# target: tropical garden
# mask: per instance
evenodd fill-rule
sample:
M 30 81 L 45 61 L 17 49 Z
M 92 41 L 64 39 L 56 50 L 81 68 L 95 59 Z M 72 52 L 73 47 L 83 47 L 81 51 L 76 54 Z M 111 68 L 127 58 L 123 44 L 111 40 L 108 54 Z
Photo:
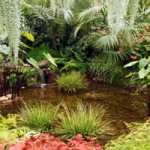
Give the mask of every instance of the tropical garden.
M 0 0 L 0 150 L 150 150 L 150 61 L 150 0 L 47 0 Z

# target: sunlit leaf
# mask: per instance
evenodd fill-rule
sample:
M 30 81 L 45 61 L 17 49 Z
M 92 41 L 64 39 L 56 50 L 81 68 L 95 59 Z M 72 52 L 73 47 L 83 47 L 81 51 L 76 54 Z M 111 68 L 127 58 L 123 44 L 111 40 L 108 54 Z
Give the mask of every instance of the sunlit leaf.
M 124 66 L 124 68 L 125 68 L 133 66 L 139 62 L 137 61 L 133 61 L 129 63 Z
M 147 76 L 147 75 L 150 71 L 150 70 L 145 70 L 147 69 L 142 68 L 138 73 L 140 79 L 142 79 Z
M 140 69 L 145 67 L 148 63 L 149 61 L 145 58 L 144 58 L 140 60 L 139 63 L 139 67 Z
M 23 34 L 22 35 L 28 39 L 29 40 L 33 42 L 35 41 L 33 34 L 30 33 L 26 31 L 21 33 Z
M 29 62 L 27 63 L 29 63 L 36 68 L 39 69 L 39 65 L 37 61 L 35 59 L 31 58 L 26 60 Z
M 31 47 L 22 42 L 20 42 L 20 46 L 24 47 L 25 48 L 31 49 Z
M 52 64 L 57 67 L 57 63 L 56 65 L 55 60 L 49 53 L 43 53 L 48 61 Z

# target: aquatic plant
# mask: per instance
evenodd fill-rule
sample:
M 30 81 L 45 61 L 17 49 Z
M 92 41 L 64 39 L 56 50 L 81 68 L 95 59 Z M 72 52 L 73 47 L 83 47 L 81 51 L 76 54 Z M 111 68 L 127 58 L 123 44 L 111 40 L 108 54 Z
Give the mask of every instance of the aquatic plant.
M 52 105 L 51 104 L 45 105 L 39 102 L 34 103 L 36 104 L 30 103 L 24 103 L 24 106 L 21 108 L 20 113 L 20 117 L 21 115 L 23 125 L 24 125 L 30 128 L 31 129 L 37 130 L 42 132 L 52 129 L 52 126 L 57 119 L 57 116 L 58 106 L 55 107 Z
M 87 136 L 92 137 L 97 137 L 103 133 L 105 129 L 105 128 L 108 124 L 108 121 L 104 117 L 106 113 L 106 109 L 101 106 L 93 106 L 89 104 L 85 105 L 84 105 L 80 102 L 79 101 L 75 109 L 71 109 L 67 106 L 63 104 L 64 111 L 65 112 L 61 114 L 59 118 L 60 118 L 59 132 L 62 136 L 62 138 L 71 138 L 77 135 L 78 134 L 82 134 L 84 138 L 85 137 Z
M 63 74 L 57 78 L 56 83 L 57 81 L 58 85 L 60 88 L 61 89 L 69 93 L 77 92 L 79 90 L 83 88 L 84 88 L 85 84 L 85 82 L 83 78 L 81 76 L 80 72 L 72 71 L 71 73 Z

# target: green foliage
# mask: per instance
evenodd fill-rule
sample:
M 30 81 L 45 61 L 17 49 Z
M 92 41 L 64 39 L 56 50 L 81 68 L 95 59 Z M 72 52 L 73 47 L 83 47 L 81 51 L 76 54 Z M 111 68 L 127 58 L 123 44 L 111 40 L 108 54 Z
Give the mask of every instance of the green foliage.
M 106 81 L 110 83 L 112 83 L 116 81 L 123 76 L 123 69 L 122 64 L 119 64 L 119 62 L 117 62 L 113 64 L 111 60 L 108 57 L 106 60 L 102 59 L 98 58 L 100 57 L 96 57 L 94 58 L 89 62 L 91 63 L 88 63 L 89 68 L 95 75 L 100 77 L 103 78 L 104 81 Z
M 24 102 L 24 106 L 21 108 L 20 113 L 20 117 L 21 115 L 23 125 L 24 125 L 30 128 L 31 129 L 37 130 L 42 132 L 50 130 L 57 119 L 57 115 L 58 107 L 55 107 L 49 104 L 47 105 L 45 105 L 39 102 L 34 103 L 36 104 L 29 103 L 25 104 Z
M 13 139 L 25 136 L 30 130 L 28 128 L 24 127 L 19 127 L 18 123 L 20 118 L 21 117 L 17 114 L 8 114 L 7 117 L 5 117 L 1 115 L 0 116 L 0 140 L 4 140 Z
M 21 74 L 20 78 L 24 79 L 27 85 L 35 85 L 37 80 L 38 72 L 37 74 L 37 69 L 33 68 L 30 68 L 30 72 L 28 67 L 22 67 L 20 71 L 21 71 L 22 75 Z
M 40 61 L 46 59 L 44 53 L 49 53 L 50 51 L 49 47 L 47 45 L 43 44 L 43 45 L 38 46 L 40 47 L 34 48 L 29 52 L 29 57 L 30 57 L 36 60 L 36 61 Z
M 29 128 L 25 127 L 19 127 L 15 128 L 10 130 L 11 129 L 4 129 L 0 131 L 0 140 L 7 140 L 11 139 L 11 143 L 13 138 L 15 140 L 17 138 L 26 137 L 24 136 L 28 136 L 31 134 L 29 133 L 35 134 L 35 132 L 30 130 Z
M 25 37 L 27 37 L 25 38 L 32 42 L 34 42 L 35 41 L 34 36 L 30 33 L 26 31 L 27 32 L 22 32 L 22 35 Z
M 79 134 L 83 135 L 84 137 L 88 136 L 93 137 L 97 137 L 102 134 L 105 130 L 105 128 L 108 123 L 104 117 L 105 113 L 106 115 L 106 110 L 102 107 L 97 105 L 95 106 L 89 105 L 91 104 L 84 105 L 80 102 L 79 101 L 77 105 L 74 109 L 69 107 L 65 105 L 62 105 L 64 109 L 64 114 L 63 112 L 60 116 L 60 120 L 59 131 L 63 138 L 71 138 Z
M 81 76 L 80 72 L 73 71 L 66 74 L 63 74 L 57 78 L 56 83 L 57 81 L 58 85 L 60 88 L 61 89 L 69 93 L 77 92 L 79 90 L 83 88 L 84 88 L 85 84 L 85 82 L 83 78 Z
M 140 91 L 141 90 L 149 85 L 150 85 L 150 58 L 143 58 L 141 59 L 140 59 L 136 61 L 131 62 L 127 64 L 123 67 L 127 68 L 125 67 L 132 67 L 132 66 L 137 69 L 135 69 L 126 76 L 129 77 L 130 77 L 131 84 L 136 84 L 141 86 L 141 87 Z
M 27 62 L 33 66 L 37 69 L 39 69 L 39 67 L 38 63 L 35 59 L 31 58 L 26 60 L 28 61 Z
M 132 132 L 128 133 L 130 134 L 124 135 L 120 137 L 116 140 L 114 140 L 108 143 L 105 147 L 106 150 L 149 150 L 150 148 L 150 133 L 149 135 L 150 129 L 150 120 L 148 120 L 143 124 L 141 124 L 136 128 L 130 131 Z
M 8 114 L 7 117 L 5 117 L 1 115 L 0 116 L 0 126 L 1 130 L 3 128 L 9 129 L 18 127 L 17 126 L 17 124 L 16 119 L 20 116 L 16 114 Z

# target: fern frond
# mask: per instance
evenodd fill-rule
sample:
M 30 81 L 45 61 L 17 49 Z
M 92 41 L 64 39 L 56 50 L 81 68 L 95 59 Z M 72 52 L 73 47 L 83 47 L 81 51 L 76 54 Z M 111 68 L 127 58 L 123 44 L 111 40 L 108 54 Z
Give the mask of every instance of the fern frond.
M 82 20 L 90 16 L 94 16 L 95 15 L 103 9 L 103 6 L 95 6 L 93 7 L 92 7 L 80 13 L 77 20 L 78 21 Z
M 93 47 L 106 51 L 112 50 L 116 47 L 117 47 L 119 43 L 118 39 L 116 35 L 109 34 L 107 35 L 106 35 L 99 37 L 96 39 L 94 37 L 93 41 L 92 39 L 87 40 L 93 45 Z

